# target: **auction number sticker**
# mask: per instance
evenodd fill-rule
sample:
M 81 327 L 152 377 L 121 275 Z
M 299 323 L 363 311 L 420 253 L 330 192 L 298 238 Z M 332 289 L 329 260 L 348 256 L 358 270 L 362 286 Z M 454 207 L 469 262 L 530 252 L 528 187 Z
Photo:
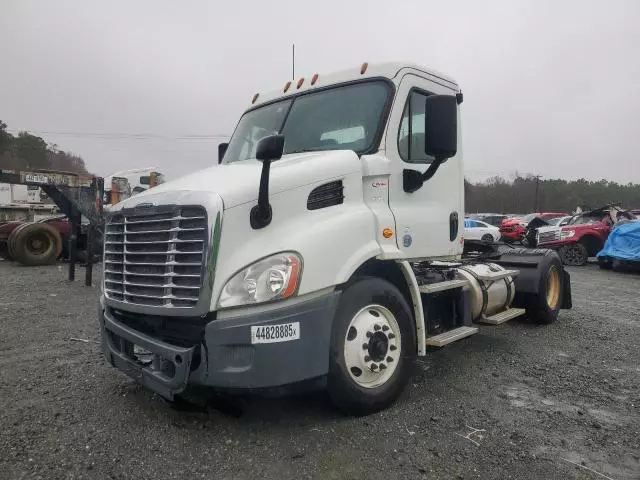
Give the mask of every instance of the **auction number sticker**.
M 47 176 L 39 174 L 26 174 L 25 176 L 25 180 L 26 182 L 39 183 L 46 184 L 44 183 L 49 183 L 49 180 Z
M 300 338 L 300 327 L 299 322 L 285 324 L 252 326 L 251 329 L 251 344 L 272 343 L 276 343 L 296 340 Z

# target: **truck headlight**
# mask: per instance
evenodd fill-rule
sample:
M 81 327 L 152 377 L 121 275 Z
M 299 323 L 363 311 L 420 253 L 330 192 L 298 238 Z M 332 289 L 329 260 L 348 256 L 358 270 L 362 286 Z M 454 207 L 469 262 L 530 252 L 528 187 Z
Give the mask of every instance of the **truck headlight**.
M 300 256 L 291 252 L 286 252 L 267 257 L 240 271 L 229 280 L 222 290 L 218 303 L 218 309 L 250 304 L 254 304 L 291 297 L 297 292 L 302 269 L 302 261 Z
M 572 237 L 575 235 L 575 231 L 573 230 L 568 230 L 566 231 L 562 231 L 561 234 L 561 239 L 565 240 L 564 239 Z

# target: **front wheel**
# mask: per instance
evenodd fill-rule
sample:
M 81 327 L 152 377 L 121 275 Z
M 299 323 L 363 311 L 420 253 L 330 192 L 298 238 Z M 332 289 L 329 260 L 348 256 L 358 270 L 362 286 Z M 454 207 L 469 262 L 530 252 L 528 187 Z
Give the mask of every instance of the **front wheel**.
M 343 411 L 352 415 L 366 415 L 386 408 L 396 400 L 407 384 L 416 353 L 415 331 L 411 311 L 407 302 L 401 293 L 393 284 L 381 279 L 368 277 L 359 279 L 349 285 L 342 294 L 333 324 L 328 382 L 328 392 L 333 402 Z
M 560 248 L 559 252 L 563 264 L 571 266 L 583 266 L 587 264 L 588 260 L 588 253 L 586 248 L 582 244 L 578 243 L 574 243 Z

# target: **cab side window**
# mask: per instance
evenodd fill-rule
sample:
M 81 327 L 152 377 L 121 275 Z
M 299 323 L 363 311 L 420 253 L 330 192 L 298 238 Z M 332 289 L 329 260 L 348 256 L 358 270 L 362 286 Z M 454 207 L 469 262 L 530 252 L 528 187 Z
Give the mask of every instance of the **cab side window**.
M 416 163 L 431 163 L 435 159 L 425 154 L 425 102 L 427 94 L 415 91 L 410 93 L 405 105 L 398 135 L 398 148 L 400 156 L 405 162 Z

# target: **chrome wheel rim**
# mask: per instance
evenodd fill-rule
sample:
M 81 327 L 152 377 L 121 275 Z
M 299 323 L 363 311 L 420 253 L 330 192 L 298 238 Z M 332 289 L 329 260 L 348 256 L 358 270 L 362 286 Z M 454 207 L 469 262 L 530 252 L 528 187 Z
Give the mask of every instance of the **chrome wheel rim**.
M 384 306 L 374 304 L 364 307 L 354 315 L 348 326 L 344 341 L 344 354 L 345 364 L 351 378 L 358 386 L 365 388 L 375 388 L 385 384 L 392 376 L 398 365 L 401 353 L 401 337 L 399 325 L 392 312 Z

